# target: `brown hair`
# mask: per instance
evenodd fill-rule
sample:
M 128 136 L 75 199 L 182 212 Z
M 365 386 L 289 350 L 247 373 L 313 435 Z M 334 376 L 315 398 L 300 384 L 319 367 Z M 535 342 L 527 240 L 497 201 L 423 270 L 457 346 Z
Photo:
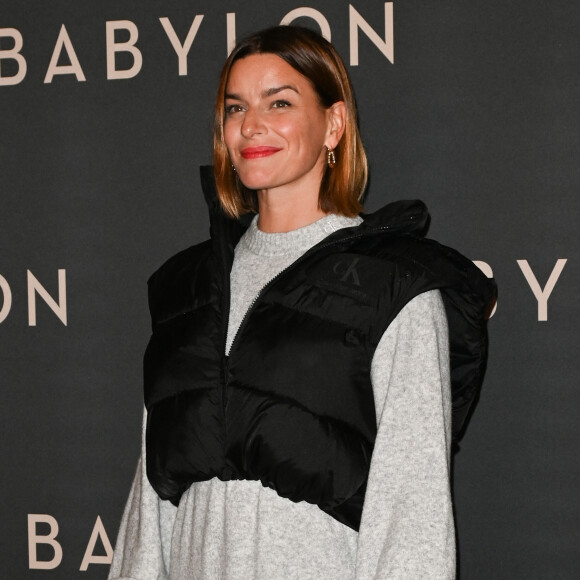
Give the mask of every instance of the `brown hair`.
M 294 26 L 277 26 L 256 33 L 239 42 L 229 56 L 221 72 L 215 108 L 214 137 L 214 173 L 219 200 L 226 213 L 235 218 L 245 213 L 259 211 L 256 192 L 245 187 L 233 169 L 224 140 L 225 102 L 225 93 L 230 71 L 235 62 L 247 56 L 257 54 L 273 54 L 281 58 L 310 81 L 323 107 L 328 108 L 338 101 L 344 101 L 346 109 L 345 131 L 335 150 L 336 162 L 334 168 L 326 167 L 319 190 L 319 206 L 322 211 L 354 216 L 362 210 L 360 201 L 366 185 L 368 172 L 367 160 L 358 130 L 355 97 L 344 63 L 334 47 L 320 35 L 310 29 Z

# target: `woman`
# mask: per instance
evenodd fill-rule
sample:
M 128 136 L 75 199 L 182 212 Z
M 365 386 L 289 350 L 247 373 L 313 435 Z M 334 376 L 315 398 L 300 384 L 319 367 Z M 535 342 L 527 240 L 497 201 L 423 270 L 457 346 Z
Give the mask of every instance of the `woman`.
M 222 71 L 215 112 L 214 179 L 201 173 L 211 218 L 211 239 L 174 256 L 151 277 L 148 290 L 154 331 L 145 356 L 145 421 L 143 452 L 118 537 L 110 579 L 206 578 L 249 579 L 454 578 L 455 544 L 449 477 L 450 447 L 481 384 L 486 349 L 485 316 L 494 295 L 493 285 L 465 258 L 422 237 L 428 217 L 421 202 L 398 202 L 362 219 L 360 202 L 367 176 L 366 157 L 358 134 L 354 99 L 345 68 L 334 48 L 316 33 L 297 27 L 276 27 L 253 35 L 234 48 Z M 449 360 L 450 343 L 453 389 L 453 432 Z M 248 227 L 238 218 L 257 212 Z

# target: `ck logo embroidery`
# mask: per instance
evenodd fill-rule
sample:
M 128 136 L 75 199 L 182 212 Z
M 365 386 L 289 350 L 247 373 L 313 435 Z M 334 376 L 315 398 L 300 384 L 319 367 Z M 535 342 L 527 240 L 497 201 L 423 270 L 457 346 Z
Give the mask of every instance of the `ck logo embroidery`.
M 354 285 L 359 286 L 361 285 L 358 273 L 356 269 L 356 266 L 359 261 L 359 257 L 355 257 L 350 263 L 345 260 L 342 260 L 335 263 L 333 267 L 333 271 L 336 275 L 341 276 L 340 279 L 341 282 L 348 282 Z
M 375 304 L 377 297 L 383 290 L 384 282 L 389 276 L 388 266 L 383 260 L 352 253 L 341 253 L 337 252 L 316 263 L 316 268 L 308 272 L 307 279 L 313 286 L 324 289 L 330 292 L 353 299 L 358 303 L 369 304 Z M 349 307 L 345 303 L 345 308 Z

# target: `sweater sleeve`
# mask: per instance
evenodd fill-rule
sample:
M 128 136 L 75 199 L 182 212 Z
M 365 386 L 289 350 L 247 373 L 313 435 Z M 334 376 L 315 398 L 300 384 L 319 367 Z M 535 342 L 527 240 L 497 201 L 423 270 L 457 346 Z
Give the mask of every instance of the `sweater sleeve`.
M 170 555 L 171 538 L 177 510 L 170 502 L 161 500 L 151 486 L 146 476 L 145 437 L 146 411 L 143 422 L 142 450 L 131 490 L 126 504 L 117 538 L 113 561 L 108 575 L 108 580 L 168 580 Z
M 447 320 L 439 291 L 435 290 L 417 296 L 402 310 L 384 334 L 375 352 L 372 364 L 372 377 L 377 417 L 378 431 L 371 464 L 358 540 L 356 580 L 384 579 L 395 580 L 447 580 L 455 578 L 455 537 L 450 484 L 451 411 Z

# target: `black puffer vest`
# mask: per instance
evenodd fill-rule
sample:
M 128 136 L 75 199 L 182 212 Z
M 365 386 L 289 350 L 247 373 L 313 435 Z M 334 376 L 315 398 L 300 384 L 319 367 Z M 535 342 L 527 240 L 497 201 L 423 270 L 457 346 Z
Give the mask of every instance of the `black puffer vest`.
M 227 358 L 224 354 L 229 310 L 229 276 L 235 247 L 245 228 L 239 222 L 225 218 L 217 206 L 211 176 L 206 173 L 203 181 L 211 212 L 211 240 L 193 247 L 171 258 L 150 278 L 148 290 L 154 331 L 145 355 L 145 401 L 148 412 L 146 443 L 148 479 L 161 498 L 177 503 L 191 483 L 213 478 L 258 480 L 287 499 L 314 503 L 334 518 L 358 530 L 376 431 L 376 421 L 370 371 L 374 350 L 390 322 L 413 297 L 432 289 L 441 289 L 450 327 L 453 404 L 453 430 L 456 438 L 482 383 L 487 351 L 486 318 L 495 295 L 495 286 L 470 261 L 451 249 L 421 237 L 429 217 L 422 202 L 398 202 L 366 217 L 362 225 L 334 232 L 264 287 L 242 322 Z

